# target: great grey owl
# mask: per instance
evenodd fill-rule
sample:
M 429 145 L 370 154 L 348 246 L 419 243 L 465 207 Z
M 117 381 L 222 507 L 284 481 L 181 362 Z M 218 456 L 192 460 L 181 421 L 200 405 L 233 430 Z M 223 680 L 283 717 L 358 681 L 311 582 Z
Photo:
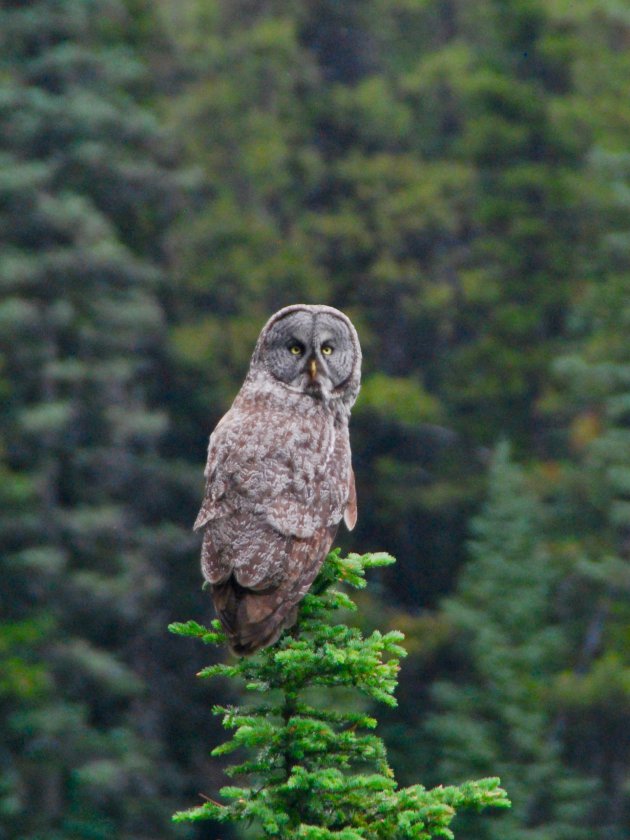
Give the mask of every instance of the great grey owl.
M 194 527 L 203 530 L 202 573 L 211 586 L 214 604 L 233 653 L 246 656 L 275 642 L 284 629 L 294 624 L 298 604 L 312 583 L 332 543 L 342 516 L 349 530 L 356 522 L 356 497 L 348 430 L 349 413 L 360 388 L 361 352 L 357 333 L 347 316 L 330 306 L 297 304 L 282 309 L 270 318 L 258 338 L 246 379 L 230 410 L 219 422 L 209 440 L 204 501 Z

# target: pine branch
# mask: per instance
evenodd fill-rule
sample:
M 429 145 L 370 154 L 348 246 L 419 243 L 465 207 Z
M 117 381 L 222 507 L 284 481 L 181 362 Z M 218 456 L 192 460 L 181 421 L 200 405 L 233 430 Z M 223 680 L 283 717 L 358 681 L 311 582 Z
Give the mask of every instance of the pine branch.
M 273 646 L 234 663 L 213 665 L 198 672 L 201 678 L 220 676 L 244 680 L 246 692 L 264 694 L 265 701 L 245 707 L 214 707 L 233 737 L 212 752 L 221 756 L 245 747 L 250 757 L 227 770 L 230 776 L 244 779 L 241 786 L 225 786 L 221 792 L 226 804 L 211 801 L 173 816 L 178 823 L 211 819 L 221 823 L 251 821 L 260 826 L 261 836 L 297 840 L 375 840 L 449 838 L 454 836 L 449 826 L 458 808 L 508 807 L 507 796 L 495 778 L 427 791 L 420 785 L 399 789 L 389 766 L 383 741 L 372 733 L 377 721 L 362 712 L 328 708 L 331 702 L 318 708 L 309 701 L 313 688 L 351 687 L 367 698 L 393 706 L 400 659 L 405 656 L 401 632 L 374 633 L 365 638 L 358 629 L 332 621 L 340 610 L 357 609 L 352 599 L 337 587 L 341 583 L 357 589 L 365 587 L 365 569 L 392 564 L 395 560 L 386 554 L 350 555 L 343 559 L 337 550 L 329 555 L 309 594 L 303 599 L 296 626 Z M 226 641 L 216 620 L 209 629 L 191 621 L 169 625 L 172 633 L 199 638 L 203 643 L 221 645 Z

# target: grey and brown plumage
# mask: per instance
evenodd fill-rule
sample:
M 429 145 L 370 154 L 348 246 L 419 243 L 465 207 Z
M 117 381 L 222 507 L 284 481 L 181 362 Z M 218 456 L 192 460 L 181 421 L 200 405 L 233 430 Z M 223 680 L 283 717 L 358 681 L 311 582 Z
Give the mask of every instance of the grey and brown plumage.
M 242 656 L 274 643 L 285 628 L 294 623 L 298 604 L 308 590 L 330 548 L 342 517 L 350 529 L 356 523 L 356 500 L 348 428 L 349 414 L 360 387 L 361 350 L 356 332 L 348 317 L 332 307 L 297 305 L 284 308 L 271 317 L 260 334 L 244 384 L 227 414 L 222 418 L 209 439 L 205 497 L 194 527 L 203 530 L 202 572 L 211 587 L 214 604 L 233 651 Z

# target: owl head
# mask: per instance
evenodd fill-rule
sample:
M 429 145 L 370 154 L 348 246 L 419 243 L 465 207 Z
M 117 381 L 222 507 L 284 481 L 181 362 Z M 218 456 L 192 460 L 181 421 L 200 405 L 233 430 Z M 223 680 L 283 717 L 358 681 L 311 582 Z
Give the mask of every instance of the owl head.
M 273 315 L 262 329 L 252 359 L 250 371 L 263 371 L 291 391 L 327 401 L 338 399 L 349 409 L 354 402 L 359 392 L 361 367 L 361 351 L 357 333 L 349 318 L 337 309 L 323 305 L 296 304 L 282 309 Z

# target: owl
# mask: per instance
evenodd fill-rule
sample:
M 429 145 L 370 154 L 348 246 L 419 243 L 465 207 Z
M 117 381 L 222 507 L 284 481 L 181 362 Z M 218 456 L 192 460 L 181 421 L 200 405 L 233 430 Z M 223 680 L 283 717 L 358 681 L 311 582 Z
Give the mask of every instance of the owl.
M 216 427 L 209 440 L 204 501 L 193 528 L 203 530 L 202 572 L 211 589 L 214 605 L 233 652 L 245 656 L 274 643 L 283 631 L 296 621 L 298 603 L 307 592 L 329 550 L 342 517 L 350 530 L 358 517 L 348 429 L 350 411 L 360 388 L 361 351 L 357 333 L 348 317 L 330 306 L 298 304 L 281 309 L 269 319 L 259 336 L 244 383 L 233 404 Z

